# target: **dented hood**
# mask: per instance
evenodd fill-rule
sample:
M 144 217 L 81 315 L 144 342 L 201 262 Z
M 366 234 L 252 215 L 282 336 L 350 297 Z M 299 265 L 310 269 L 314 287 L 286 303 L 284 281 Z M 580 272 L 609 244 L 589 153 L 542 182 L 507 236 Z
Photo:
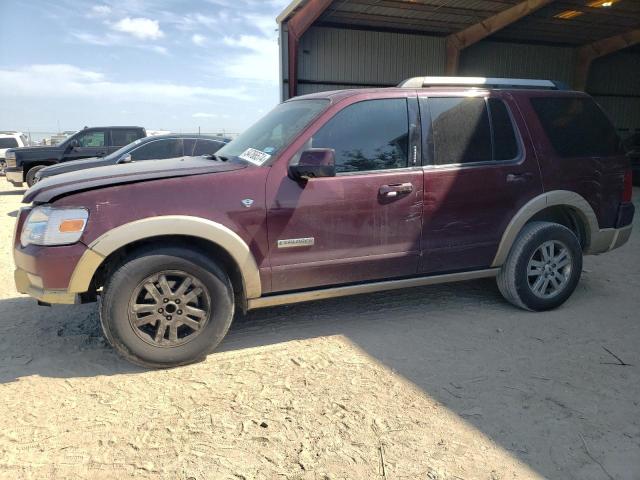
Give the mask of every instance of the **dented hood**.
M 213 173 L 236 170 L 246 168 L 247 164 L 241 161 L 230 160 L 225 162 L 207 157 L 180 157 L 171 159 L 134 162 L 130 163 L 106 166 L 70 172 L 43 179 L 28 190 L 23 197 L 23 203 L 46 203 L 60 197 L 73 193 L 122 184 Z

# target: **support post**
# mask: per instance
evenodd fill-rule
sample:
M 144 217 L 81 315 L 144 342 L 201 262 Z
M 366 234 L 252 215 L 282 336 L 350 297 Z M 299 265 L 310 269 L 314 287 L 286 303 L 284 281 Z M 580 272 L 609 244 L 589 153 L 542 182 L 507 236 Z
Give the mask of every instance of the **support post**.
M 525 0 L 484 20 L 453 34 L 449 35 L 446 40 L 446 54 L 447 56 L 445 70 L 447 75 L 457 75 L 458 71 L 460 54 L 463 49 L 478 42 L 499 30 L 527 16 L 555 0 Z

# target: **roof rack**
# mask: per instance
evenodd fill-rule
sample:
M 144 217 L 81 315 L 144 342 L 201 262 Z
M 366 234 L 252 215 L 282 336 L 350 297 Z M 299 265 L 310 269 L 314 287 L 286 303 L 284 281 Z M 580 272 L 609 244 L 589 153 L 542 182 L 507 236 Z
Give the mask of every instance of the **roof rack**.
M 549 80 L 533 79 L 499 78 L 475 77 L 431 76 L 426 76 L 422 77 L 415 77 L 405 80 L 398 85 L 398 87 L 411 88 L 442 87 L 453 86 L 513 89 L 532 89 L 565 90 L 569 88 L 561 82 Z

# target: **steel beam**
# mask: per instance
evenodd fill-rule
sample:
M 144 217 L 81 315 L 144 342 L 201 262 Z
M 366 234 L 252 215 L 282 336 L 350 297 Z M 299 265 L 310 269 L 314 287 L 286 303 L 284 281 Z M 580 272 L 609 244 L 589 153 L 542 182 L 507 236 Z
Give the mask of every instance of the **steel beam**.
M 287 23 L 288 39 L 288 82 L 289 98 L 293 97 L 297 95 L 298 61 L 299 40 L 308 29 L 332 3 L 332 0 L 309 0 L 304 6 L 294 13 Z
M 624 33 L 596 41 L 578 48 L 576 56 L 576 62 L 574 76 L 574 86 L 576 90 L 585 90 L 591 65 L 595 59 L 634 45 L 640 43 L 640 29 L 636 29 Z
M 555 0 L 526 0 L 514 6 L 500 12 L 484 20 L 453 34 L 449 35 L 446 39 L 446 43 L 447 59 L 445 69 L 446 75 L 456 75 L 458 70 L 460 52 L 465 48 L 476 43 L 503 28 L 527 16 L 545 6 L 553 2 Z

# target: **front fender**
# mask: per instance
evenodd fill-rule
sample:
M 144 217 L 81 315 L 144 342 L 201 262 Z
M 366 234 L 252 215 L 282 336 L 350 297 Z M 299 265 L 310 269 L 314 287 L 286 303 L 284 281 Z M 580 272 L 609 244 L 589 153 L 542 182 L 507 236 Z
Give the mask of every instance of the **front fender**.
M 248 246 L 241 237 L 227 227 L 219 223 L 199 217 L 176 215 L 170 215 L 142 219 L 121 225 L 103 234 L 88 245 L 88 250 L 84 253 L 74 271 L 68 289 L 70 293 L 82 293 L 88 291 L 92 278 L 99 267 L 110 254 L 125 246 L 148 238 L 171 235 L 178 236 L 182 235 L 201 238 L 216 244 L 228 252 L 236 263 L 241 273 L 246 299 L 257 298 L 261 296 L 262 290 L 259 272 L 256 262 Z

